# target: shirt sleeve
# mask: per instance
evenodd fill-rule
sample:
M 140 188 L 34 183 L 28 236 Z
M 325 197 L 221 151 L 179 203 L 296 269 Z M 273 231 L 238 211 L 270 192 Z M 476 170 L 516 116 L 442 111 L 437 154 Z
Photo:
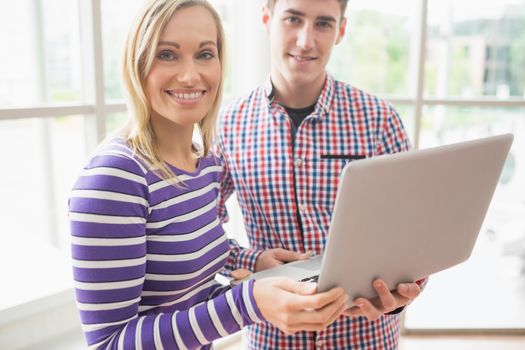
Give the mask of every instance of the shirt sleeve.
M 407 151 L 411 149 L 411 144 L 409 138 L 402 121 L 398 113 L 391 104 L 387 104 L 387 117 L 382 126 L 380 131 L 379 140 L 376 146 L 375 154 L 377 155 L 402 152 Z
M 234 239 L 230 239 L 230 254 L 221 273 L 225 275 L 229 276 L 233 270 L 240 269 L 246 269 L 251 271 L 255 271 L 255 264 L 257 259 L 262 252 L 252 249 L 243 247 Z M 218 208 L 219 218 L 222 223 L 228 222 L 229 218 L 226 203 L 227 200 L 234 191 L 234 187 L 233 180 L 223 153 L 221 144 L 219 141 L 214 148 L 215 155 L 220 161 L 222 165 L 222 170 L 220 180 L 220 192 L 218 200 Z
M 240 246 L 238 242 L 233 239 L 229 239 L 230 249 L 230 254 L 223 269 L 222 273 L 229 276 L 233 270 L 240 269 L 246 269 L 250 271 L 255 272 L 255 266 L 257 259 L 262 252 L 260 251 Z
M 81 174 L 72 192 L 69 203 L 69 215 L 72 239 L 72 258 L 76 298 L 83 330 L 90 349 L 194 349 L 212 342 L 216 339 L 239 331 L 242 327 L 264 321 L 253 297 L 253 281 L 245 282 L 231 289 L 214 290 L 213 295 L 206 301 L 183 310 L 140 313 L 140 301 L 146 274 L 146 260 L 147 256 L 145 226 L 148 213 L 148 187 L 140 165 L 130 158 L 116 156 L 94 158 Z
M 230 171 L 226 161 L 223 154 L 222 149 L 220 142 L 217 142 L 214 147 L 214 152 L 221 165 L 220 186 L 219 196 L 218 201 L 218 213 L 221 223 L 229 222 L 229 217 L 226 205 L 226 202 L 231 195 L 234 191 L 234 186 Z

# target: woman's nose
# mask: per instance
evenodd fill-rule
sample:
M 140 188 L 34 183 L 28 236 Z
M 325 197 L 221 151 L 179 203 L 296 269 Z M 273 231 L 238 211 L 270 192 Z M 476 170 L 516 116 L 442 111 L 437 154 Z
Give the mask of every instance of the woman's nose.
M 199 80 L 199 76 L 200 76 L 198 69 L 193 61 L 194 60 L 187 60 L 180 68 L 180 70 L 177 75 L 177 80 L 182 83 L 188 86 L 192 86 L 196 84 Z

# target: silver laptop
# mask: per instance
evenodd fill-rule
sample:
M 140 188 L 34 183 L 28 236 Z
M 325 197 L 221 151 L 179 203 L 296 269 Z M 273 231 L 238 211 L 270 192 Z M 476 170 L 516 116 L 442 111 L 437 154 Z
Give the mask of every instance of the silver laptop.
M 382 278 L 392 290 L 401 282 L 411 282 L 466 261 L 471 254 L 491 200 L 513 139 L 512 133 L 427 149 L 352 161 L 342 171 L 324 255 L 288 264 L 250 275 L 251 279 L 280 276 L 288 277 L 298 280 L 317 280 L 319 291 L 324 291 L 336 286 L 342 286 L 353 300 L 359 296 L 370 298 L 377 296 L 371 282 L 376 278 Z

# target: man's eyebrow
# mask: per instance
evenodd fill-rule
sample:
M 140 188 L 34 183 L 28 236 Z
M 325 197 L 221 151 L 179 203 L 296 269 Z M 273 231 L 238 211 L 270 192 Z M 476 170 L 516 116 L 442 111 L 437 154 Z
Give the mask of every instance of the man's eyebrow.
M 307 16 L 303 12 L 293 9 L 288 9 L 283 12 L 285 12 L 289 14 L 298 16 L 303 17 Z M 332 16 L 319 16 L 315 19 L 318 20 L 320 20 L 330 22 L 337 22 L 337 20 Z
M 180 49 L 180 45 L 176 42 L 172 41 L 160 41 L 158 44 L 158 46 L 172 46 L 178 49 Z M 204 41 L 199 44 L 199 48 L 201 48 L 207 45 L 211 45 L 216 46 L 218 45 L 213 41 L 211 40 L 207 40 L 205 41 Z
M 334 17 L 330 16 L 321 16 L 317 17 L 317 20 L 327 21 L 328 22 L 332 22 L 336 23 L 337 21 Z
M 304 17 L 305 15 L 304 13 L 294 9 L 288 9 L 283 12 L 285 12 L 292 15 L 300 16 Z

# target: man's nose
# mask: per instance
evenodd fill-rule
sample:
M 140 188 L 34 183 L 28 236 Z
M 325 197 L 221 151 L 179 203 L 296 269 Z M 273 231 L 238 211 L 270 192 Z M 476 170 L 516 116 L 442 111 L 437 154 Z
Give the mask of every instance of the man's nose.
M 313 48 L 315 44 L 314 35 L 314 31 L 312 25 L 308 24 L 305 24 L 298 32 L 296 45 L 300 48 L 304 50 L 308 50 Z

